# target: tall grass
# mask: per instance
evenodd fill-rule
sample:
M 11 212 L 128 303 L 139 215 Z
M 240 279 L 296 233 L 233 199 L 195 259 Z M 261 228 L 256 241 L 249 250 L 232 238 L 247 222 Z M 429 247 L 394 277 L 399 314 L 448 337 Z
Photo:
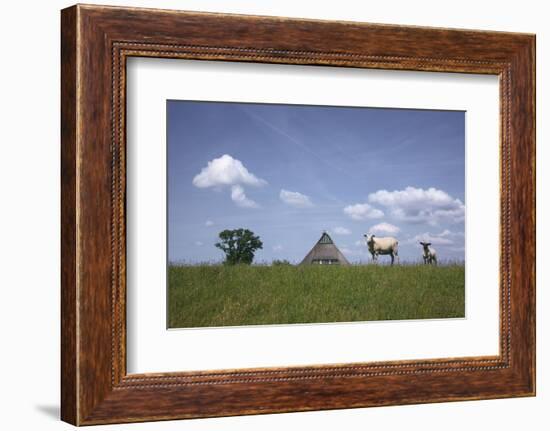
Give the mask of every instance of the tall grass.
M 170 265 L 168 280 L 168 319 L 170 328 L 333 322 L 464 317 L 464 265 L 437 266 L 411 265 L 381 266 L 373 265 L 351 266 L 296 266 L 288 265 L 266 266 L 236 266 L 214 265 L 180 266 Z

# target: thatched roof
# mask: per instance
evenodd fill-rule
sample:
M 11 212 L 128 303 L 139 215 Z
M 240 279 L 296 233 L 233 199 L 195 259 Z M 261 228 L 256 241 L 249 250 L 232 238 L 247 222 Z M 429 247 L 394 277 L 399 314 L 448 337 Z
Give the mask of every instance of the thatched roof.
M 336 246 L 329 235 L 325 232 L 323 232 L 322 236 L 312 249 L 305 257 L 300 264 L 332 264 L 349 265 L 349 262 Z

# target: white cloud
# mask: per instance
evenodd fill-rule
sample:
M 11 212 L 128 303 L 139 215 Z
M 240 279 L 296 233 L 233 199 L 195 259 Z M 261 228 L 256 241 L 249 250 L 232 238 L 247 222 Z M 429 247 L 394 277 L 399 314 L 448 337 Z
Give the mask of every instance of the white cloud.
M 208 227 L 210 227 L 214 225 L 214 222 L 210 220 L 208 220 L 205 222 L 205 226 Z
M 278 245 L 273 246 L 272 249 L 275 252 L 279 252 L 283 250 L 283 246 L 278 244 Z
M 361 204 L 348 205 L 342 211 L 354 220 L 361 221 L 361 220 L 381 218 L 385 214 L 380 210 L 373 207 L 367 203 Z
M 459 249 L 463 247 L 464 241 L 464 234 L 460 232 L 453 232 L 447 229 L 446 229 L 439 233 L 431 233 L 427 232 L 419 234 L 405 241 L 404 243 L 409 244 L 417 244 L 421 241 L 424 242 L 428 242 L 434 245 L 447 246 L 457 245 Z
M 229 186 L 238 185 L 236 184 L 251 186 L 261 186 L 268 183 L 264 180 L 259 178 L 247 170 L 240 160 L 235 159 L 229 155 L 225 154 L 220 157 L 209 161 L 206 167 L 202 168 L 201 172 L 193 178 L 193 185 L 199 188 L 203 188 Z
M 379 233 L 396 234 L 400 232 L 400 228 L 394 225 L 384 222 L 372 226 L 369 230 L 369 232 L 374 233 Z
M 433 188 L 425 189 L 408 187 L 403 190 L 398 190 L 391 192 L 383 189 L 369 195 L 369 202 L 381 205 L 390 209 L 390 213 L 395 219 L 412 223 L 427 223 L 431 225 L 436 225 L 441 222 L 454 223 L 463 222 L 465 214 L 465 206 L 460 200 L 454 198 L 444 191 Z
M 200 246 L 204 245 L 204 243 L 200 241 L 196 241 L 195 244 L 196 246 Z
M 211 188 L 220 189 L 226 187 L 231 187 L 231 198 L 236 205 L 245 208 L 259 208 L 258 204 L 246 196 L 243 185 L 252 186 L 262 186 L 268 183 L 266 181 L 257 177 L 246 169 L 242 162 L 226 154 L 208 162 L 207 166 L 202 169 L 200 173 L 193 178 L 193 185 L 199 188 Z M 206 226 L 212 225 L 207 221 Z
M 283 189 L 281 189 L 279 197 L 285 203 L 292 206 L 299 208 L 304 208 L 313 206 L 312 202 L 308 196 L 298 192 L 294 192 Z
M 238 185 L 233 185 L 231 189 L 231 199 L 234 201 L 236 205 L 245 208 L 259 208 L 259 205 L 255 202 L 247 197 L 242 186 Z
M 348 229 L 344 227 L 338 226 L 333 229 L 332 232 L 337 235 L 349 235 L 352 233 L 351 230 Z

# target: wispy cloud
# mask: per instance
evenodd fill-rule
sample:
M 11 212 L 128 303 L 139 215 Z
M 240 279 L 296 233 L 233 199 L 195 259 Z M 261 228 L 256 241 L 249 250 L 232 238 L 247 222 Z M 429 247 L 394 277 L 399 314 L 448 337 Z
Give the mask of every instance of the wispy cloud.
M 254 113 L 244 107 L 242 110 L 249 116 L 259 122 L 266 126 L 273 131 L 278 134 L 284 137 L 289 141 L 302 149 L 330 168 L 337 170 L 348 177 L 353 178 L 349 173 L 349 172 L 336 165 L 330 161 L 322 157 L 308 146 L 301 141 L 290 134 L 286 131 L 256 113 Z
M 206 220 L 205 225 L 206 227 L 210 227 L 214 225 L 214 222 L 211 220 Z
M 332 233 L 333 233 L 337 235 L 349 235 L 352 233 L 351 230 L 341 226 L 340 226 L 333 228 Z
M 446 229 L 439 233 L 434 233 L 426 232 L 418 234 L 408 239 L 403 242 L 405 244 L 416 244 L 421 241 L 431 243 L 435 245 L 446 246 L 457 246 L 462 249 L 464 241 L 464 234 L 461 232 L 453 232 L 447 229 Z
M 368 253 L 366 248 L 362 248 L 358 247 L 356 248 L 344 247 L 339 247 L 340 251 L 345 255 L 351 257 L 364 257 L 368 256 Z
M 299 208 L 303 208 L 312 207 L 313 204 L 308 196 L 298 192 L 289 191 L 282 188 L 279 195 L 281 201 L 291 206 Z
M 383 217 L 384 215 L 383 211 L 373 207 L 367 203 L 356 204 L 347 206 L 343 209 L 344 213 L 354 220 L 359 221 L 370 219 L 375 219 Z

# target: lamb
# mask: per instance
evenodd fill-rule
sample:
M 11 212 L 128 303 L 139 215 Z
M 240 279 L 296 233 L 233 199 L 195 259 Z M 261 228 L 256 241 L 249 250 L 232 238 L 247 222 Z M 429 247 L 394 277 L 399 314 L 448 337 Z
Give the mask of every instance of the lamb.
M 423 258 L 424 264 L 432 264 L 437 265 L 437 256 L 436 251 L 435 249 L 431 247 L 431 243 L 421 242 L 420 243 L 423 247 Z

